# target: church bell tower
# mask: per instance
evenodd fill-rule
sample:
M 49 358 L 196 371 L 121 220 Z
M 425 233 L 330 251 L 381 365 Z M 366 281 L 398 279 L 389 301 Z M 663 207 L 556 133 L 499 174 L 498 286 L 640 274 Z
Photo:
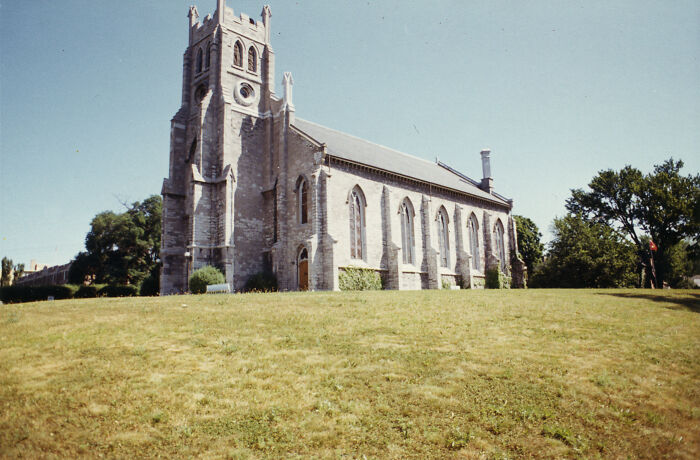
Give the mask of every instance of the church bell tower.
M 264 6 L 260 21 L 243 14 L 236 16 L 223 0 L 217 0 L 217 11 L 200 21 L 197 7 L 191 6 L 189 12 L 189 41 L 183 57 L 182 94 L 181 107 L 171 121 L 169 174 L 162 186 L 163 208 L 161 294 L 173 294 L 187 291 L 187 280 L 194 270 L 208 265 L 217 267 L 223 272 L 232 290 L 241 288 L 249 276 L 263 269 L 264 261 L 263 221 L 259 211 L 264 207 L 262 190 L 268 187 L 265 171 L 271 164 L 272 124 L 271 105 L 274 98 L 274 55 L 270 45 L 270 7 Z

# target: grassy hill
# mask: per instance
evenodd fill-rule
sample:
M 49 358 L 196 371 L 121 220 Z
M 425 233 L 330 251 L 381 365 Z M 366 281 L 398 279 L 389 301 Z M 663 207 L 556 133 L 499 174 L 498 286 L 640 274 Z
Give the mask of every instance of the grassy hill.
M 0 306 L 0 457 L 56 456 L 261 458 L 440 458 L 588 457 L 700 458 L 700 295 L 687 291 L 591 290 L 517 290 L 509 291 L 458 291 L 264 294 L 75 300 Z

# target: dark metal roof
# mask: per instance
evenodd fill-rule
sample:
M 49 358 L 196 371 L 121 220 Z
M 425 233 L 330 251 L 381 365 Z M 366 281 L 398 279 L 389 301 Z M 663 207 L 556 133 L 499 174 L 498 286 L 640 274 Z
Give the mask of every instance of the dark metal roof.
M 510 207 L 512 202 L 498 195 L 488 193 L 478 187 L 477 182 L 441 163 L 435 163 L 388 148 L 302 119 L 296 118 L 292 125 L 296 130 L 309 137 L 319 144 L 325 144 L 328 154 L 341 159 L 375 168 L 471 195 L 491 202 Z

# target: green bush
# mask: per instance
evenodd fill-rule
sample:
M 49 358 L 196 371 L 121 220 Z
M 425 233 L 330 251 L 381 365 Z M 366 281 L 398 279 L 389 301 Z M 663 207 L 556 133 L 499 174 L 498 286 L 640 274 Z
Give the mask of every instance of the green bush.
M 244 292 L 276 292 L 278 288 L 277 279 L 273 272 L 259 272 L 249 278 L 244 287 Z
M 65 299 L 69 299 L 73 297 L 74 291 L 70 286 L 64 285 L 33 286 L 17 285 L 13 285 L 0 288 L 0 300 L 4 303 L 16 303 L 46 300 L 51 296 L 56 300 Z
M 201 294 L 206 292 L 207 285 L 218 284 L 222 284 L 226 282 L 224 275 L 216 267 L 206 266 L 195 271 L 189 278 L 189 289 L 192 294 Z
M 510 289 L 510 277 L 504 273 L 498 268 L 487 269 L 486 274 L 485 287 L 488 289 Z
M 159 293 L 159 277 L 156 273 L 152 273 L 143 280 L 139 288 L 139 296 L 157 296 Z
M 132 285 L 107 285 L 98 290 L 97 295 L 100 297 L 129 297 L 138 295 L 138 290 L 136 286 Z
M 381 290 L 382 288 L 381 276 L 375 270 L 357 267 L 346 267 L 339 272 L 339 284 L 340 290 Z
M 97 297 L 100 287 L 95 285 L 90 285 L 86 286 L 80 286 L 74 296 L 74 298 L 93 298 Z

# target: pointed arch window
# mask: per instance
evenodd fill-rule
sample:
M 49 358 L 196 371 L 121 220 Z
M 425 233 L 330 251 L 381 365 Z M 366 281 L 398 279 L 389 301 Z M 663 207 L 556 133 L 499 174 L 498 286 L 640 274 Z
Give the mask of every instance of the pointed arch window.
M 499 257 L 500 261 L 500 267 L 503 272 L 507 271 L 506 270 L 506 256 L 505 251 L 504 232 L 503 225 L 499 219 L 496 223 L 494 231 L 497 253 Z
M 308 186 L 306 181 L 303 177 L 299 177 L 297 188 L 298 204 L 298 208 L 299 224 L 306 224 L 308 221 Z
M 364 209 L 364 201 L 358 189 L 356 187 L 351 193 L 349 199 L 350 242 L 351 258 L 356 259 L 363 259 L 364 237 L 365 236 L 364 229 L 365 222 Z
M 206 54 L 205 62 L 204 64 L 204 68 L 207 69 L 210 67 L 211 61 L 211 45 L 210 43 L 207 47 Z
M 203 49 L 199 48 L 196 57 L 196 73 L 198 73 L 202 72 L 203 60 L 202 50 Z
M 479 229 L 478 222 L 474 214 L 472 214 L 469 219 L 468 226 L 469 236 L 470 250 L 472 258 L 471 259 L 471 268 L 477 270 L 481 270 L 480 260 L 479 243 Z
M 251 46 L 248 51 L 248 70 L 252 72 L 257 72 L 257 53 L 254 47 L 252 46 Z
M 449 267 L 449 246 L 448 223 L 448 218 L 443 207 L 438 213 L 437 219 L 438 229 L 438 240 L 440 256 L 440 263 L 441 267 Z
M 241 41 L 236 41 L 234 45 L 234 55 L 233 62 L 234 66 L 241 67 L 243 66 L 243 48 L 240 42 Z
M 414 264 L 415 262 L 414 226 L 414 217 L 413 208 L 409 200 L 405 199 L 401 205 L 400 209 L 401 221 L 402 247 L 403 251 L 403 264 Z

